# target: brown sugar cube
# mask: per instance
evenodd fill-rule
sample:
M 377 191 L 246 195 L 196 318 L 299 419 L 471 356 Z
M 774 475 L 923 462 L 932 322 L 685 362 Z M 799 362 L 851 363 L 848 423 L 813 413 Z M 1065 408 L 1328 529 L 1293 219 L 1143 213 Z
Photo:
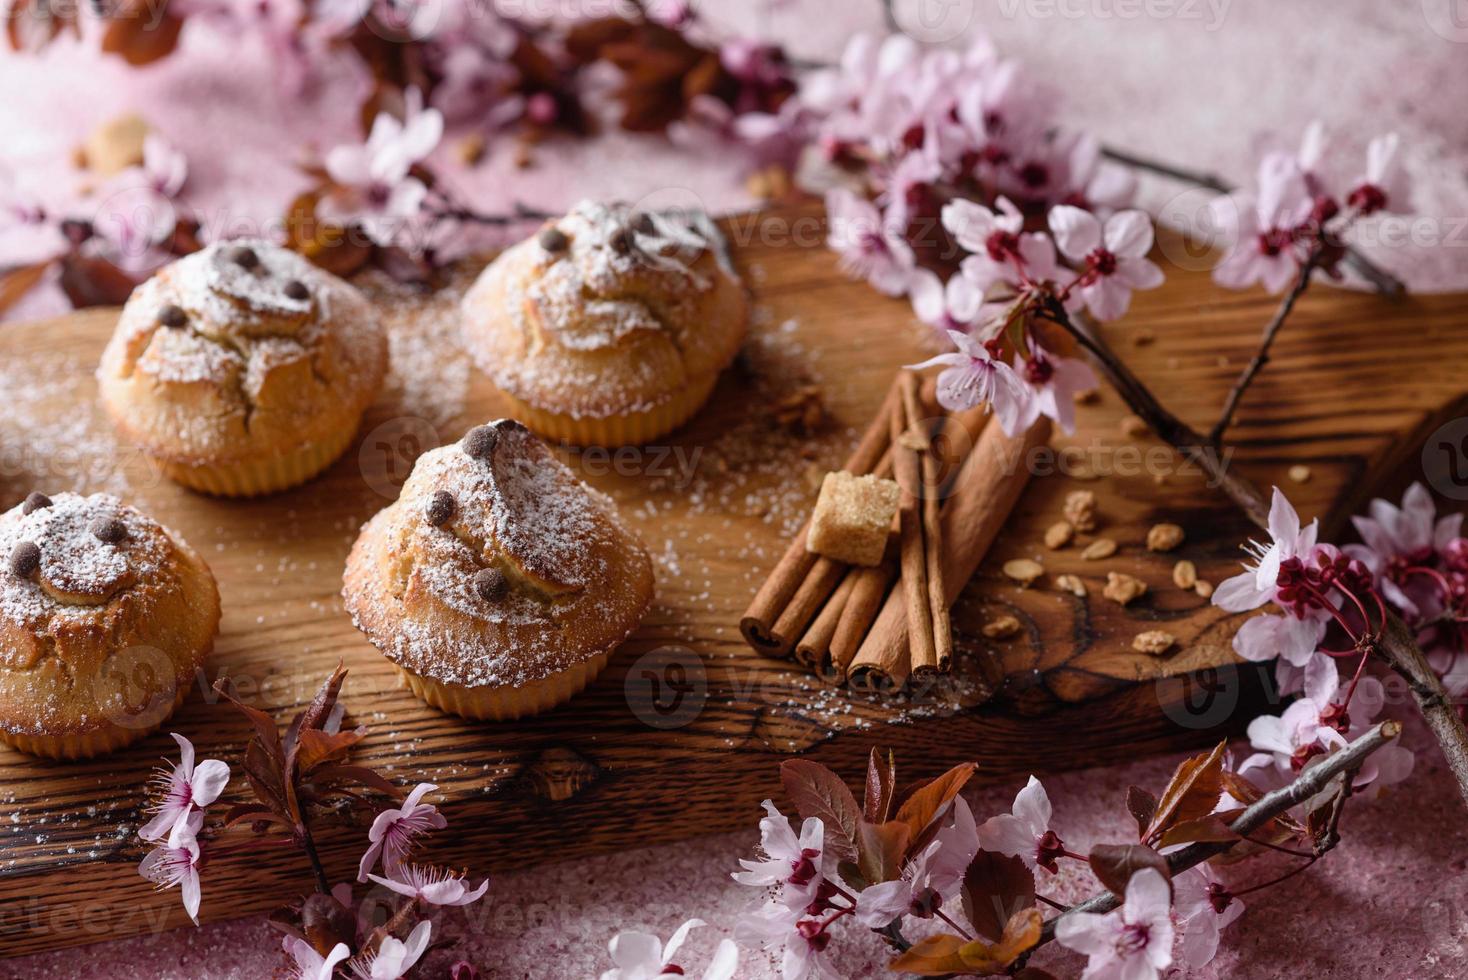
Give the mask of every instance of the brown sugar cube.
M 842 470 L 825 475 L 812 517 L 807 539 L 807 550 L 832 559 L 857 565 L 874 566 L 881 563 L 891 526 L 899 505 L 901 489 L 895 481 L 871 475 L 854 476 Z

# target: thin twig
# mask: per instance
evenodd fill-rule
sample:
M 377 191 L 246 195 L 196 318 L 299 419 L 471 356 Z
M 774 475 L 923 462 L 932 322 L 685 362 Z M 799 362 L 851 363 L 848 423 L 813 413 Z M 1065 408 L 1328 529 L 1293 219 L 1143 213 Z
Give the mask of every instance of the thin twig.
M 1318 242 L 1311 249 L 1302 263 L 1292 288 L 1284 295 L 1274 314 L 1264 328 L 1258 348 L 1230 390 L 1220 417 L 1208 434 L 1210 443 L 1217 445 L 1228 427 L 1244 394 L 1260 370 L 1268 363 L 1273 342 L 1299 299 L 1308 289 L 1313 271 L 1319 264 L 1325 252 Z
M 318 891 L 323 894 L 330 894 L 331 887 L 307 823 L 303 818 L 296 828 L 296 835 L 310 862 L 317 884 Z
M 1103 157 L 1130 167 L 1222 193 L 1231 193 L 1235 188 L 1218 176 L 1208 173 L 1202 173 L 1174 165 L 1153 160 L 1125 151 L 1103 146 L 1101 152 Z M 1353 246 L 1346 245 L 1345 262 L 1347 266 L 1384 296 L 1397 299 L 1407 291 L 1403 283 L 1373 262 Z
M 1169 871 L 1174 876 L 1232 849 L 1271 820 L 1320 792 L 1335 778 L 1345 773 L 1357 771 L 1367 757 L 1397 737 L 1401 731 L 1400 723 L 1386 719 L 1339 751 L 1325 757 L 1317 764 L 1305 770 L 1290 784 L 1267 794 L 1245 809 L 1228 827 L 1241 840 L 1195 843 L 1167 855 Z M 1054 938 L 1056 924 L 1067 915 L 1078 913 L 1105 913 L 1117 908 L 1121 901 L 1118 896 L 1108 891 L 1078 904 L 1044 924 L 1038 947 Z

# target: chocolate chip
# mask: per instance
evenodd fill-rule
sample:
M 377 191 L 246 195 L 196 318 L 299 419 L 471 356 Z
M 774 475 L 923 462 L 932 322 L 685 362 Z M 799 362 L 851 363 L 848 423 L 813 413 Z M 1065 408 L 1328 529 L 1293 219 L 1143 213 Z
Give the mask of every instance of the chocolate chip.
M 478 459 L 487 459 L 493 454 L 497 441 L 497 432 L 491 425 L 482 425 L 472 429 L 466 434 L 461 443 L 464 450 L 469 456 Z
M 303 301 L 307 299 L 310 294 L 306 285 L 298 280 L 289 280 L 283 288 L 284 295 L 292 300 Z
M 115 518 L 97 518 L 90 523 L 88 529 L 97 539 L 105 543 L 116 544 L 125 539 L 127 535 L 127 531 L 123 522 Z
M 53 502 L 48 496 L 38 491 L 34 491 L 26 497 L 22 507 L 22 511 L 23 515 L 28 515 L 37 510 L 43 509 L 51 506 Z
M 175 304 L 167 304 L 158 309 L 157 320 L 161 325 L 169 328 L 176 329 L 186 326 L 188 318 L 184 310 Z
M 472 580 L 473 587 L 478 595 L 485 601 L 493 601 L 503 596 L 508 588 L 508 583 L 503 573 L 496 568 L 488 568 L 475 573 Z
M 557 228 L 552 227 L 541 232 L 539 236 L 539 243 L 542 249 L 550 253 L 559 253 L 564 251 L 570 246 L 569 238 Z
M 656 223 L 650 214 L 646 212 L 643 212 L 638 214 L 634 222 L 634 226 L 637 232 L 644 235 L 652 236 L 657 233 Z
M 613 250 L 619 254 L 626 254 L 630 252 L 633 246 L 632 238 L 627 229 L 622 228 L 613 233 L 609 241 Z
M 456 509 L 456 502 L 454 498 L 448 491 L 440 490 L 434 493 L 425 511 L 426 520 L 435 527 L 442 526 L 452 517 Z
M 34 542 L 24 541 L 15 545 L 9 557 L 9 567 L 11 572 L 18 577 L 26 578 L 33 574 L 40 566 L 41 554 L 39 547 Z
M 233 246 L 226 254 L 227 259 L 247 270 L 256 268 L 259 264 L 259 257 L 253 249 L 247 246 Z

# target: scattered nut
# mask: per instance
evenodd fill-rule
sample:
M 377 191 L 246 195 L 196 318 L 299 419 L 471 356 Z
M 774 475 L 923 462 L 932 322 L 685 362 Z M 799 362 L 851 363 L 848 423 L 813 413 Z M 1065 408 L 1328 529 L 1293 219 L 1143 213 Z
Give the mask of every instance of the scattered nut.
M 1124 606 L 1147 592 L 1146 584 L 1133 576 L 1122 573 L 1109 572 L 1106 585 L 1103 591 L 1103 596 Z
M 1153 526 L 1147 534 L 1146 545 L 1149 551 L 1158 552 L 1164 552 L 1171 551 L 1182 543 L 1184 539 L 1184 531 L 1179 525 L 1168 523 L 1160 523 Z
M 1118 545 L 1114 540 L 1107 538 L 1099 538 L 1087 545 L 1080 554 L 1082 558 L 1089 561 L 1102 560 L 1112 556 L 1118 551 Z
M 1133 649 L 1139 652 L 1155 655 L 1163 654 L 1173 647 L 1177 639 L 1171 634 L 1161 630 L 1149 630 L 1136 635 L 1132 642 Z
M 1058 588 L 1067 591 L 1076 596 L 1084 598 L 1087 594 L 1087 589 L 1083 581 L 1077 576 L 1070 574 L 1062 574 L 1056 578 L 1055 583 Z
M 1073 537 L 1074 529 L 1068 521 L 1058 521 L 1046 529 L 1044 536 L 1044 543 L 1050 550 L 1057 550 L 1069 544 Z
M 1121 430 L 1124 435 L 1134 438 L 1146 435 L 1149 431 L 1148 425 L 1139 416 L 1132 414 L 1124 417 L 1121 422 Z
M 1203 598 L 1211 598 L 1214 591 L 1214 586 L 1209 581 L 1199 579 L 1194 587 L 1194 592 L 1199 596 Z
M 1312 473 L 1310 467 L 1302 464 L 1297 464 L 1290 467 L 1287 472 L 1288 478 L 1293 482 L 1302 484 L 1307 482 L 1311 479 Z
M 460 163 L 467 166 L 477 165 L 484 157 L 486 148 L 486 141 L 483 135 L 478 133 L 472 133 L 460 139 L 454 146 L 454 153 Z
M 1004 575 L 1017 582 L 1023 587 L 1028 587 L 1044 575 L 1044 568 L 1039 562 L 1029 559 L 1014 559 L 1004 563 L 1002 570 Z
M 1014 615 L 1003 614 L 988 622 L 982 627 L 982 631 L 985 636 L 992 639 L 1005 639 L 1015 635 L 1022 629 L 1020 621 Z
M 1175 564 L 1172 574 L 1173 581 L 1177 587 L 1187 590 L 1193 589 L 1198 583 L 1196 565 L 1191 560 L 1180 560 Z
M 773 410 L 774 421 L 780 427 L 796 435 L 811 435 L 822 427 L 827 417 L 821 389 L 818 385 L 807 384 L 798 387 L 775 403 Z M 925 441 L 920 447 L 910 447 L 926 451 L 928 447 Z M 910 434 L 904 431 L 904 438 Z
M 1100 393 L 1098 389 L 1093 388 L 1089 388 L 1077 392 L 1074 397 L 1074 401 L 1078 404 L 1094 404 L 1100 400 Z
M 133 167 L 143 166 L 144 160 L 143 147 L 150 128 L 147 122 L 135 114 L 128 114 L 111 119 L 94 129 L 87 137 L 81 151 L 87 167 L 99 177 L 111 177 Z
M 1095 514 L 1096 500 L 1094 492 L 1087 490 L 1079 490 L 1068 493 L 1063 506 L 1063 515 L 1077 531 L 1086 532 L 1094 530 L 1096 526 L 1096 518 Z
M 1133 335 L 1133 342 L 1135 346 L 1145 346 L 1149 345 L 1155 341 L 1155 333 L 1148 328 L 1143 328 L 1136 331 Z

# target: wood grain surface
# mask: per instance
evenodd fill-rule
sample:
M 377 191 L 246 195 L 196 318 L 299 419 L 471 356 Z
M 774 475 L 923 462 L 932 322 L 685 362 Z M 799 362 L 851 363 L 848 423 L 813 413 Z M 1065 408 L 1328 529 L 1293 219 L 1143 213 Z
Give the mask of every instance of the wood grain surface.
M 392 498 L 416 455 L 499 413 L 495 398 L 452 345 L 452 294 L 412 298 L 376 291 L 393 326 L 396 373 L 349 454 L 312 484 L 263 501 L 216 501 L 172 487 L 111 437 L 95 406 L 91 372 L 116 316 L 105 310 L 0 330 L 0 505 L 10 507 L 30 490 L 110 489 L 177 529 L 211 562 L 224 598 L 223 632 L 198 688 L 166 726 L 237 768 L 247 726 L 204 692 L 222 675 L 284 724 L 339 658 L 351 669 L 344 696 L 354 719 L 372 729 L 357 758 L 405 784 L 437 782 L 455 835 L 434 857 L 485 871 L 748 826 L 760 798 L 778 794 L 777 762 L 801 752 L 855 778 L 871 745 L 892 746 L 911 777 L 974 758 L 985 781 L 1101 764 L 1205 741 L 1248 717 L 1258 682 L 1234 667 L 1228 641 L 1238 622 L 1170 583 L 1173 562 L 1186 557 L 1213 583 L 1233 572 L 1248 528 L 1188 464 L 1151 439 L 1123 433 L 1124 408 L 1110 391 L 1081 408 L 1079 432 L 1055 439 L 1004 533 L 954 609 L 959 665 L 954 679 L 891 703 L 830 689 L 788 663 L 758 658 L 740 640 L 737 619 L 813 501 L 818 475 L 841 460 L 885 392 L 895 367 L 929 353 L 932 339 L 906 308 L 839 273 L 815 211 L 775 211 L 726 221 L 757 306 L 753 338 L 704 411 L 663 446 L 614 454 L 562 450 L 571 465 L 618 501 L 655 556 L 659 596 L 646 622 L 593 687 L 559 711 L 509 724 L 470 724 L 415 701 L 341 611 L 341 564 L 360 524 Z M 1399 303 L 1319 287 L 1303 300 L 1230 433 L 1236 464 L 1259 482 L 1284 484 L 1304 514 L 1340 519 L 1379 483 L 1413 471 L 1422 439 L 1461 407 L 1468 298 L 1416 297 Z M 156 893 L 136 874 L 145 780 L 174 744 L 161 732 L 112 757 L 73 765 L 38 761 L 0 747 L 0 911 L 0 953 L 14 954 L 185 924 L 176 893 Z M 1164 260 L 1171 277 L 1106 334 L 1136 369 L 1186 420 L 1206 429 L 1274 304 L 1267 295 L 1216 290 L 1203 271 L 1182 271 Z M 311 885 L 299 855 L 281 851 L 222 860 L 206 871 L 204 919 L 264 911 Z M 1100 527 L 1063 551 L 1047 551 L 1040 539 L 1075 489 L 1096 492 Z M 353 876 L 366 828 L 322 818 L 323 857 L 335 880 Z M 813 436 L 789 430 L 780 405 L 816 388 L 828 418 Z M 1109 570 L 1146 580 L 1149 594 L 1125 609 L 1099 596 Z M 1187 541 L 1167 556 L 1145 551 L 1146 530 L 1160 520 L 1182 525 Z M 998 572 L 1014 556 L 1041 559 L 1048 575 L 1022 591 Z M 1159 658 L 1131 650 L 1134 634 L 1157 627 L 1177 635 L 1178 648 Z M 1007 641 L 984 641 L 979 628 L 1002 612 L 1018 616 L 1023 630 Z M 1082 545 L 1103 535 L 1121 546 L 1112 559 L 1083 561 Z M 1080 575 L 1090 592 L 1081 599 L 1053 585 L 1057 574 Z M 1309 482 L 1286 482 L 1291 464 L 1309 465 Z

